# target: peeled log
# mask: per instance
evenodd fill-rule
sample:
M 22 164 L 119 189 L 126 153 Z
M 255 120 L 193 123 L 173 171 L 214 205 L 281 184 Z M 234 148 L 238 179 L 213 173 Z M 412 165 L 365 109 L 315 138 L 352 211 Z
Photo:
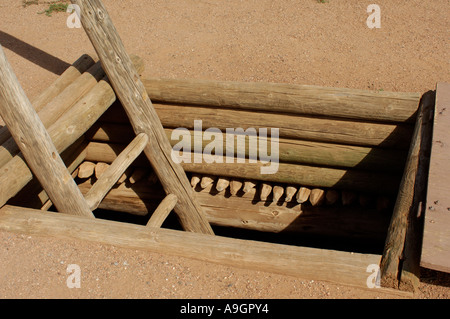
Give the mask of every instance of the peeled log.
M 413 129 L 411 125 L 390 123 L 363 122 L 339 119 L 318 118 L 287 114 L 280 114 L 234 110 L 218 108 L 212 108 L 187 105 L 153 104 L 160 121 L 165 128 L 177 128 L 181 127 L 194 130 L 194 120 L 202 120 L 202 128 L 213 127 L 225 132 L 227 128 L 241 128 L 245 130 L 249 128 L 260 129 L 267 129 L 268 135 L 271 133 L 270 128 L 279 128 L 279 137 L 290 139 L 371 147 L 375 146 L 380 147 L 407 150 L 410 143 Z M 115 110 L 102 119 L 107 122 L 126 123 L 127 119 L 120 115 L 121 111 Z
M 357 170 L 332 168 L 280 163 L 276 174 L 261 174 L 261 167 L 267 164 L 257 163 L 249 163 L 246 159 L 245 163 L 237 163 L 232 159 L 223 158 L 223 163 L 192 163 L 180 163 L 185 171 L 205 175 L 219 174 L 224 177 L 239 178 L 269 182 L 312 186 L 310 187 L 345 189 L 350 189 L 377 193 L 396 194 L 398 190 L 398 186 L 401 176 L 394 174 Z M 88 144 L 86 160 L 97 161 L 112 162 L 118 152 L 120 152 L 126 146 L 92 142 Z
M 38 114 L 40 110 L 57 96 L 68 86 L 78 78 L 82 74 L 89 68 L 94 64 L 94 60 L 87 54 L 83 55 L 68 68 L 47 88 L 36 98 L 31 102 L 35 110 Z M 6 126 L 0 127 L 0 144 L 2 144 L 10 138 L 11 136 Z
M 362 120 L 400 122 L 414 122 L 414 117 L 417 111 L 420 98 L 420 93 L 378 92 L 352 89 L 276 83 L 250 82 L 224 82 L 189 79 L 166 79 L 146 78 L 143 82 L 151 99 L 159 102 L 183 104 L 193 104 L 263 112 L 285 113 L 346 118 Z

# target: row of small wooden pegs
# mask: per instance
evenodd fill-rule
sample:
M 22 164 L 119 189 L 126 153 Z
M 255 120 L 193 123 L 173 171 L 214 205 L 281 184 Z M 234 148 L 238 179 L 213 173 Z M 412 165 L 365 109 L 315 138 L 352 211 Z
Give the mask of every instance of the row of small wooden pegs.
M 126 170 L 118 180 L 115 184 L 121 184 L 127 181 L 131 184 L 134 184 L 139 181 L 145 179 L 149 182 L 153 184 L 158 182 L 158 178 L 154 172 L 147 169 L 141 168 L 133 168 L 131 167 Z M 93 177 L 99 178 L 103 173 L 110 165 L 110 164 L 102 162 L 98 162 L 96 163 L 88 161 L 85 161 L 78 167 L 77 176 L 82 179 Z
M 249 181 L 244 181 L 223 177 L 209 176 L 202 176 L 194 173 L 191 178 L 191 186 L 195 189 L 197 188 L 204 189 L 210 186 L 214 187 L 214 182 L 217 192 L 222 192 L 228 189 L 231 195 L 237 195 L 240 191 L 247 194 L 251 191 L 258 193 L 261 201 L 267 201 L 278 202 L 282 200 L 286 202 L 294 202 L 301 204 L 308 202 L 313 206 L 341 204 L 345 206 L 357 203 L 364 207 L 376 204 L 377 210 L 386 210 L 391 206 L 392 202 L 388 196 L 377 196 L 376 198 L 365 194 L 358 194 L 353 191 L 331 189 L 311 188 L 303 186 L 272 184 L 267 182 Z
M 378 211 L 388 210 L 392 204 L 391 198 L 387 196 L 372 196 L 365 194 L 359 194 L 353 191 L 331 189 L 313 188 L 304 186 L 273 184 L 261 181 L 252 181 L 248 180 L 244 181 L 237 179 L 208 175 L 204 176 L 196 174 L 192 174 L 191 181 L 191 185 L 194 189 L 198 188 L 202 190 L 209 187 L 214 187 L 218 193 L 228 190 L 231 195 L 236 195 L 240 192 L 245 194 L 251 192 L 258 193 L 260 201 L 287 202 L 302 204 L 307 202 L 314 206 L 341 204 L 345 206 L 357 203 L 364 207 L 375 205 Z M 132 184 L 144 179 L 151 184 L 158 182 L 158 178 L 154 172 L 148 169 L 129 167 L 116 183 L 121 184 L 127 181 Z M 76 175 L 82 179 L 93 177 L 97 178 L 109 167 L 109 163 L 84 161 L 78 168 Z

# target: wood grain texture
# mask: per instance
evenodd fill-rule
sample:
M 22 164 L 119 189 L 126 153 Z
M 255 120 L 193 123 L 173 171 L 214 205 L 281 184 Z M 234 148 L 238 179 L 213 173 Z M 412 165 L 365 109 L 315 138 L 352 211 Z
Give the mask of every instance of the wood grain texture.
M 28 165 L 47 193 L 59 212 L 93 218 L 94 217 L 84 198 L 66 167 L 42 122 L 28 99 L 4 54 L 2 47 L 0 45 L 0 113 L 10 132 L 20 149 Z
M 368 147 L 316 142 L 293 139 L 278 138 L 279 162 L 307 164 L 331 167 L 343 167 L 372 170 L 383 171 L 402 172 L 406 158 L 407 151 L 392 149 L 385 149 L 373 147 Z M 117 144 L 128 143 L 134 135 L 130 124 L 124 123 L 120 124 L 114 123 L 100 122 L 87 133 L 87 139 L 99 142 L 107 142 Z M 173 129 L 165 128 L 166 135 L 173 148 L 182 139 L 175 136 L 172 139 Z M 193 147 L 195 140 L 193 130 L 188 130 L 182 138 Z M 248 158 L 249 154 L 249 136 L 247 135 L 242 138 L 244 144 L 243 155 Z M 238 142 L 241 138 L 236 135 L 233 136 L 234 144 L 233 150 L 236 155 Z M 260 142 L 267 145 L 271 145 L 273 139 L 267 138 L 259 137 Z M 221 137 L 223 150 L 226 151 L 227 135 L 222 133 Z M 212 141 L 205 138 L 201 140 L 202 150 Z M 256 147 L 257 154 L 259 154 L 259 147 Z
M 143 150 L 148 141 L 148 137 L 143 132 L 134 139 L 103 173 L 98 179 L 94 185 L 86 195 L 85 198 L 91 210 L 95 210 L 106 195 L 125 171 Z
M 450 270 L 450 170 L 448 163 L 450 156 L 450 136 L 449 132 L 450 120 L 450 83 L 441 82 L 437 84 L 436 93 L 436 103 L 434 115 L 434 122 L 428 182 L 422 250 L 421 265 L 424 267 L 449 273 Z
M 41 235 L 72 239 L 79 239 L 128 248 L 146 250 L 154 252 L 181 256 L 209 262 L 255 270 L 271 272 L 294 276 L 301 278 L 334 282 L 342 284 L 367 288 L 366 282 L 368 274 L 365 269 L 371 264 L 379 264 L 380 255 L 354 253 L 332 250 L 276 244 L 245 240 L 158 228 L 149 228 L 144 226 L 97 219 L 93 221 L 78 217 L 10 206 L 5 206 L 0 211 L 0 229 L 4 230 L 32 235 Z
M 68 68 L 48 87 L 36 98 L 31 102 L 36 111 L 37 112 L 42 111 L 40 110 L 57 96 L 68 86 L 72 83 L 82 74 L 87 70 L 94 64 L 94 60 L 88 55 L 84 54 L 79 58 Z M 2 144 L 11 137 L 11 135 L 8 130 L 6 126 L 0 127 L 0 144 Z
M 415 116 L 420 98 L 420 93 L 379 92 L 351 89 L 274 83 L 224 82 L 189 79 L 163 79 L 149 78 L 143 80 L 144 84 L 151 99 L 159 102 L 183 104 L 194 104 L 264 112 L 300 114 L 305 115 L 350 118 L 361 120 L 399 122 L 414 122 Z
M 401 178 L 400 174 L 385 173 L 359 170 L 332 168 L 308 165 L 281 163 L 278 164 L 278 170 L 273 174 L 262 174 L 261 169 L 265 164 L 260 162 L 254 163 L 250 163 L 247 159 L 242 163 L 237 163 L 234 158 L 228 158 L 224 157 L 222 163 L 212 162 L 208 163 L 204 161 L 200 163 L 194 163 L 193 159 L 188 163 L 180 163 L 185 171 L 205 175 L 219 174 L 224 177 L 252 179 L 262 181 L 284 183 L 317 187 L 345 189 L 378 193 L 382 193 L 397 194 L 399 182 Z M 121 152 L 125 146 L 114 144 L 90 142 L 87 149 L 87 160 L 94 161 L 112 162 L 117 154 Z M 146 165 L 144 158 L 139 161 L 138 157 L 136 165 Z
M 161 202 L 155 210 L 149 220 L 146 226 L 149 227 L 154 227 L 158 228 L 161 227 L 167 217 L 176 205 L 178 199 L 177 199 L 176 195 L 172 194 L 168 194 Z
M 313 207 L 309 204 L 299 205 L 294 202 L 284 202 L 260 201 L 259 188 L 254 188 L 246 193 L 230 197 L 228 191 L 216 192 L 214 185 L 210 185 L 203 189 L 198 185 L 195 194 L 197 199 L 202 206 L 209 221 L 212 225 L 238 228 L 268 232 L 327 236 L 337 238 L 370 240 L 377 243 L 378 247 L 382 248 L 389 223 L 389 215 L 378 213 L 374 206 L 364 208 L 357 205 L 349 207 L 343 207 L 342 205 Z M 152 213 L 165 196 L 164 191 L 156 186 L 146 183 L 142 181 L 132 185 L 123 184 L 115 187 L 109 192 L 101 203 L 100 208 L 127 213 L 140 216 L 146 216 Z M 94 183 L 91 179 L 78 184 L 83 194 L 87 193 Z
M 432 107 L 434 100 L 430 99 L 425 95 L 420 104 L 413 135 L 412 140 L 399 190 L 395 204 L 391 221 L 380 266 L 381 276 L 381 284 L 385 287 L 398 288 L 401 272 L 401 268 L 406 237 L 407 227 L 412 214 L 416 213 L 413 206 L 416 178 L 418 170 L 420 153 L 423 135 L 422 136 L 424 122 L 427 118 L 427 115 Z
M 136 134 L 145 133 L 152 142 L 148 144 L 144 151 L 161 182 L 167 194 L 174 193 L 179 199 L 175 210 L 185 230 L 189 231 L 212 234 L 213 232 L 199 204 L 195 202 L 193 191 L 181 166 L 173 162 L 170 155 L 171 147 L 167 139 L 162 126 L 143 85 L 130 59 L 105 7 L 99 0 L 71 0 L 80 7 L 81 21 L 83 26 L 97 53 L 107 75 L 130 120 Z
M 369 146 L 376 146 L 386 148 L 407 149 L 410 142 L 413 126 L 409 124 L 367 122 L 343 119 L 336 119 L 277 113 L 258 112 L 191 105 L 159 104 L 154 102 L 153 106 L 163 126 L 167 128 L 176 128 L 181 127 L 194 130 L 194 120 L 201 120 L 203 128 L 217 128 L 224 132 L 229 128 L 246 130 L 252 128 L 258 130 L 267 128 L 269 136 L 272 128 L 279 128 L 279 138 L 285 138 L 350 145 Z M 119 121 L 123 123 L 127 119 L 117 113 L 107 116 L 104 121 Z
M 60 153 L 66 149 L 87 131 L 91 127 L 116 99 L 114 91 L 105 78 L 99 82 L 71 108 L 58 119 L 58 121 L 47 130 L 56 148 Z M 3 206 L 7 201 L 18 193 L 31 179 L 32 175 L 20 152 L 0 169 L 0 206 Z M 136 64 L 136 67 L 141 70 L 143 69 L 142 59 L 136 58 L 142 62 Z

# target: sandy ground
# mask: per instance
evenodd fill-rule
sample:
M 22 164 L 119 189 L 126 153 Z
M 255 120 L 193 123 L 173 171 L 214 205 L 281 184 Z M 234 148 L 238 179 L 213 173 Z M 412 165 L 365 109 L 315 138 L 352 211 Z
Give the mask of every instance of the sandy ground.
M 234 0 L 225 1 L 195 0 L 103 0 L 129 53 L 137 53 L 147 62 L 144 76 L 294 83 L 375 90 L 424 92 L 435 88 L 436 82 L 450 80 L 449 32 L 450 28 L 450 2 L 446 0 L 417 1 L 376 0 L 381 9 L 381 29 L 368 29 L 366 7 L 375 1 L 348 0 L 344 1 L 330 0 L 323 4 L 313 0 L 298 1 Z M 79 241 L 72 241 L 0 232 L 0 298 L 299 298 L 450 298 L 450 275 L 423 269 L 419 292 L 412 296 L 383 293 L 376 290 L 358 289 L 322 282 L 210 264 L 194 260 Z M 49 17 L 37 13 L 49 6 L 43 4 L 22 7 L 22 0 L 2 0 L 0 4 L 0 42 L 28 96 L 32 98 L 53 82 L 66 67 L 84 53 L 94 53 L 93 48 L 82 29 L 69 29 L 66 25 L 67 13 L 59 13 Z M 81 288 L 69 289 L 66 284 L 68 275 L 66 269 L 69 264 L 78 264 L 81 270 Z

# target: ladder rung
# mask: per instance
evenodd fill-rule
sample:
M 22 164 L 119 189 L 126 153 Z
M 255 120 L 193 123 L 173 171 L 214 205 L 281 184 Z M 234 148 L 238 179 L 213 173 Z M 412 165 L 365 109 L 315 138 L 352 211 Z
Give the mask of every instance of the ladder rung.
M 157 227 L 157 228 L 161 227 L 163 223 L 169 214 L 174 208 L 177 203 L 178 199 L 176 195 L 172 194 L 168 194 L 161 202 L 153 213 L 146 226 L 149 227 Z
M 103 173 L 85 196 L 85 198 L 91 210 L 95 210 L 106 195 L 125 171 L 143 151 L 148 142 L 148 136 L 144 133 L 139 133 L 133 140 L 118 156 L 108 168 Z

